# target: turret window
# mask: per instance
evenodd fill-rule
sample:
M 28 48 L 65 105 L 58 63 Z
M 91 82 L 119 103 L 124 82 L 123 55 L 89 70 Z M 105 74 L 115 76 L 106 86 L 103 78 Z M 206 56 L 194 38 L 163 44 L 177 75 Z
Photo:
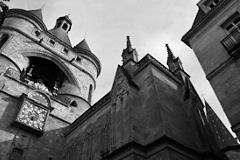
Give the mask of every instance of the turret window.
M 41 34 L 40 31 L 36 30 L 35 33 L 36 36 L 39 37 L 40 37 Z
M 70 104 L 70 107 L 77 107 L 77 103 L 74 99 Z
M 62 28 L 65 30 L 67 30 L 68 26 L 66 23 L 64 23 Z
M 0 48 L 2 48 L 2 47 L 6 42 L 9 38 L 9 35 L 7 34 L 3 34 L 0 38 Z
M 49 39 L 49 43 L 53 46 L 55 45 L 55 41 L 51 39 L 50 41 Z
M 77 56 L 76 59 L 77 62 L 80 63 L 81 63 L 81 59 L 82 61 L 81 57 Z
M 92 97 L 92 90 L 93 88 L 91 84 L 89 87 L 89 89 L 88 102 L 91 103 Z
M 64 47 L 63 49 L 63 53 L 67 55 L 69 51 L 68 49 Z

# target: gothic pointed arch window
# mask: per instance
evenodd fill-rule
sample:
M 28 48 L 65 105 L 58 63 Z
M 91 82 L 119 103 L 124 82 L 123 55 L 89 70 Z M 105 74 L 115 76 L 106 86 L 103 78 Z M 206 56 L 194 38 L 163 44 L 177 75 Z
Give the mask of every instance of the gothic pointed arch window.
M 2 36 L 1 34 L 0 41 L 0 48 L 2 48 L 2 47 L 6 42 L 9 38 L 9 35 L 7 34 L 3 34 Z

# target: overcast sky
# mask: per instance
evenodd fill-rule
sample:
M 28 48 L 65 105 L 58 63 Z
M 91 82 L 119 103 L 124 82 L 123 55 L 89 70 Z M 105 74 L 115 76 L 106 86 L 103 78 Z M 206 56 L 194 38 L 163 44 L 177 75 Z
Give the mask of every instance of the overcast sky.
M 229 123 L 209 83 L 206 79 L 201 67 L 192 50 L 179 39 L 190 29 L 198 9 L 196 5 L 199 0 L 112 0 L 41 0 L 9 0 L 12 2 L 5 2 L 12 8 L 18 8 L 31 10 L 43 7 L 43 18 L 46 25 L 49 29 L 53 28 L 58 17 L 69 14 L 73 24 L 72 28 L 69 34 L 73 47 L 85 37 L 92 51 L 99 59 L 102 65 L 102 71 L 97 81 L 97 88 L 93 97 L 95 102 L 108 92 L 111 89 L 116 69 L 118 64 L 122 64 L 121 59 L 122 50 L 126 47 L 126 36 L 130 35 L 133 47 L 137 49 L 140 59 L 149 53 L 164 65 L 166 65 L 167 54 L 164 43 L 168 43 L 176 56 L 179 56 L 183 63 L 184 69 L 191 77 L 191 79 L 200 96 L 205 98 L 229 129 Z

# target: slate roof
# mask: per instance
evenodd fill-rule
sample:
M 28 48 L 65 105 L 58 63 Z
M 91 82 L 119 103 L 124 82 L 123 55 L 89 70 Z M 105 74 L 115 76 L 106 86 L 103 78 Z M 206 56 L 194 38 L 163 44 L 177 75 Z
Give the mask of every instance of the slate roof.
M 36 16 L 43 21 L 42 10 L 40 7 L 39 9 L 31 10 L 28 11 L 30 12 Z
M 56 28 L 49 30 L 50 33 L 55 36 L 59 39 L 64 42 L 70 46 L 72 46 L 69 38 L 67 32 L 66 32 L 60 28 Z
M 82 41 L 75 46 L 74 45 L 74 50 L 78 51 L 79 50 L 85 50 L 91 52 L 91 50 L 87 43 L 85 39 L 82 40 Z
M 218 117 L 214 111 L 206 101 L 205 100 L 206 111 L 208 122 L 213 133 L 214 136 L 215 134 L 215 139 L 217 143 L 219 148 L 222 150 L 226 148 L 227 147 L 234 146 L 238 145 L 238 144 L 234 138 L 231 134 L 227 129 L 220 119 Z
M 195 28 L 198 24 L 202 22 L 206 15 L 201 8 L 199 8 L 196 16 L 193 23 L 192 28 Z

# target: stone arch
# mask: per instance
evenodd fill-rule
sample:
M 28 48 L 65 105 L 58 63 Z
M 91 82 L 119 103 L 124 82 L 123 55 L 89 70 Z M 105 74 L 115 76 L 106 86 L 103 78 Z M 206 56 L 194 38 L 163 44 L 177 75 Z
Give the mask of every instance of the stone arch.
M 62 61 L 57 58 L 56 58 L 48 53 L 49 52 L 46 52 L 38 50 L 28 50 L 23 52 L 22 51 L 22 55 L 26 57 L 37 57 L 49 60 L 59 67 L 60 71 L 61 69 L 62 71 L 68 78 L 70 82 L 71 83 L 78 86 L 78 84 L 77 80 L 73 75 L 68 67 L 64 64 L 63 63 Z
M 16 62 L 12 60 L 12 59 L 5 55 L 0 53 L 0 58 L 2 56 L 3 57 L 10 61 L 18 70 L 20 73 L 21 71 L 21 70 L 19 66 L 18 67 L 17 63 L 14 63 Z
M 29 98 L 45 106 L 50 107 L 51 105 L 49 97 L 43 92 L 42 92 L 38 90 L 34 90 L 34 91 L 28 93 L 28 98 Z

